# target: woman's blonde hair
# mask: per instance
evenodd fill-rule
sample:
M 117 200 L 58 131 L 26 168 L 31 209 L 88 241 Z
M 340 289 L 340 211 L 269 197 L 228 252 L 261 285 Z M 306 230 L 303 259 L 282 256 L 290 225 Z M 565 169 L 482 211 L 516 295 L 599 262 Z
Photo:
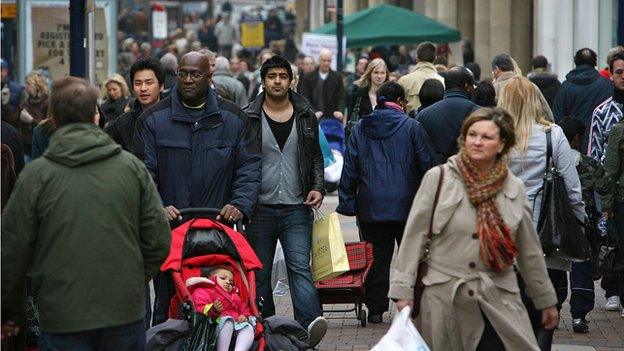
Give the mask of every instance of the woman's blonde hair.
M 390 73 L 387 66 L 385 62 L 382 58 L 376 58 L 369 62 L 366 69 L 365 73 L 363 74 L 361 78 L 354 82 L 354 84 L 360 87 L 371 87 L 371 76 L 373 71 L 378 67 L 383 66 L 386 72 L 386 78 L 384 82 L 388 81 Z
M 26 85 L 33 87 L 35 92 L 32 98 L 37 99 L 46 98 L 49 94 L 49 89 L 44 76 L 36 71 L 31 71 L 27 76 L 25 80 Z
M 115 73 L 109 76 L 105 84 L 104 85 L 105 89 L 106 89 L 109 83 L 114 83 L 118 84 L 121 88 L 122 92 L 122 96 L 123 98 L 127 98 L 130 96 L 129 89 L 125 80 L 120 74 Z M 110 100 L 107 90 L 106 91 L 105 95 L 107 100 Z
M 533 85 L 526 77 L 514 77 L 509 79 L 500 91 L 497 106 L 504 109 L 512 116 L 515 126 L 516 142 L 516 148 L 521 154 L 525 154 L 528 146 L 528 142 L 532 132 L 533 124 L 536 123 L 547 129 L 553 124 L 545 116 L 538 90 Z

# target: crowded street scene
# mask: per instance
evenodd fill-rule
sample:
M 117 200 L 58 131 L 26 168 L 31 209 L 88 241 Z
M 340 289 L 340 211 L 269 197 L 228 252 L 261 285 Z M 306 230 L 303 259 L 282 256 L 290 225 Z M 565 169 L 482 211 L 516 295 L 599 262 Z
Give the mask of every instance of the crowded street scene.
M 2 351 L 214 351 L 343 350 L 486 351 L 624 351 L 624 0 L 8 0 L 1 3 L 1 125 L 0 342 Z

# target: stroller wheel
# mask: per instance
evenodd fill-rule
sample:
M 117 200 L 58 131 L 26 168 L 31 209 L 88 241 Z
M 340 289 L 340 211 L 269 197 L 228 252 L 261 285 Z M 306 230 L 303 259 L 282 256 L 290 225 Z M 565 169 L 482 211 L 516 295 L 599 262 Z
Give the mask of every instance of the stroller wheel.
M 361 308 L 358 314 L 358 318 L 360 321 L 362 327 L 366 327 L 367 323 L 367 314 L 365 310 Z

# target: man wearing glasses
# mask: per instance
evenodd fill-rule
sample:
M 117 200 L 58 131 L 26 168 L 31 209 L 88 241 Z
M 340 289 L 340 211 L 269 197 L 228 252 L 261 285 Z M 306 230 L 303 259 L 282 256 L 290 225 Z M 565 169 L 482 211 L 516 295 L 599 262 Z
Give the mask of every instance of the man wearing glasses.
M 169 221 L 180 218 L 179 209 L 191 207 L 204 207 L 221 208 L 220 220 L 233 223 L 250 218 L 258 196 L 261 182 L 261 151 L 246 129 L 248 120 L 244 114 L 237 114 L 210 88 L 211 78 L 210 61 L 206 54 L 191 52 L 183 56 L 176 72 L 177 84 L 169 96 L 146 111 L 139 117 L 134 145 L 135 154 L 144 161 L 158 187 Z M 155 282 L 156 295 L 153 324 L 159 324 L 167 320 L 167 309 L 173 289 L 168 277 L 163 277 L 164 282 Z

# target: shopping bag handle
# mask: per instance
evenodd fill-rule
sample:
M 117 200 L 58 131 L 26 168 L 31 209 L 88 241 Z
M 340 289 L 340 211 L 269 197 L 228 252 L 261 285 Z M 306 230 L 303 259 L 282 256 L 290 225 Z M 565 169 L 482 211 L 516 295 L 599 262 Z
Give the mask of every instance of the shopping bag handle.
M 326 218 L 326 214 L 321 209 L 314 207 L 312 207 L 314 219 L 314 221 L 322 220 Z

